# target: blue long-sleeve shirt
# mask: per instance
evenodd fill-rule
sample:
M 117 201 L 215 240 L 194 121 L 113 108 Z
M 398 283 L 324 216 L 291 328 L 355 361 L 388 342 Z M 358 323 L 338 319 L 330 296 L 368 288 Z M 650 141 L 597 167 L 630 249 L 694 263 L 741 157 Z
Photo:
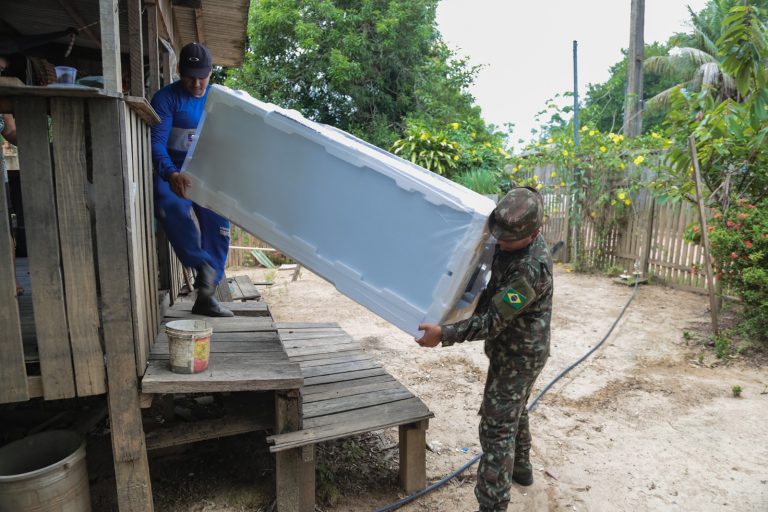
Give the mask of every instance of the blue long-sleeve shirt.
M 188 150 L 192 143 L 194 134 L 202 114 L 210 84 L 203 97 L 197 98 L 188 93 L 178 81 L 158 90 L 150 102 L 162 121 L 151 128 L 151 134 L 153 163 L 156 171 L 160 177 L 167 180 L 171 174 L 180 170 Z

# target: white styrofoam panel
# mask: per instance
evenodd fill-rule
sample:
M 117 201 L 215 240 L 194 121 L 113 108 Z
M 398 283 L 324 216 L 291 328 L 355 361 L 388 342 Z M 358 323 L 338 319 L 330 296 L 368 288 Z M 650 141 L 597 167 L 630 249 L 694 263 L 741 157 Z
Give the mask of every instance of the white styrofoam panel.
M 182 170 L 191 178 L 190 199 L 223 215 L 335 285 L 339 291 L 405 331 L 416 335 L 418 323 L 461 319 L 471 313 L 473 293 L 466 293 L 488 238 L 486 219 L 495 206 L 494 201 L 341 131 L 306 119 L 298 113 L 256 100 L 245 93 L 214 85 L 208 93 L 205 111 Z M 472 289 L 476 292 L 487 273 L 481 272 Z

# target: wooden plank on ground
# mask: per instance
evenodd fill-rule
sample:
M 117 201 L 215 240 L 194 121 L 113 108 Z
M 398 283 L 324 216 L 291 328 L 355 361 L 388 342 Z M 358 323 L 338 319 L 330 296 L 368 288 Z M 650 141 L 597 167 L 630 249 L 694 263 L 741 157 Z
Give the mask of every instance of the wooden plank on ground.
M 53 131 L 53 148 L 57 171 L 56 190 L 66 307 L 74 366 L 76 386 L 78 397 L 104 393 L 106 389 L 104 357 L 99 336 L 99 320 L 95 265 L 91 232 L 90 215 L 86 199 L 87 175 L 85 148 L 85 110 L 83 101 L 69 98 L 53 98 L 50 102 Z
M 315 322 L 311 323 L 303 322 L 276 322 L 274 326 L 278 329 L 293 330 L 299 329 L 318 328 L 340 328 L 339 324 L 334 322 Z
M 353 361 L 340 363 L 307 367 L 302 367 L 302 372 L 305 378 L 314 377 L 325 375 L 335 375 L 347 373 L 353 371 L 361 371 L 376 368 L 381 368 L 380 364 L 372 359 Z
M 347 343 L 325 346 L 327 345 L 312 347 L 293 348 L 286 351 L 290 357 L 311 355 L 312 354 L 328 354 L 338 352 L 343 352 L 351 350 L 356 350 L 360 348 L 359 343 L 355 342 Z
M 135 348 L 137 326 L 133 322 L 134 299 L 130 273 L 128 219 L 126 215 L 129 211 L 127 171 L 123 153 L 125 139 L 122 102 L 117 100 L 90 100 L 88 104 L 93 152 L 93 179 L 96 227 L 97 259 L 101 296 L 101 321 L 107 362 L 108 396 L 112 444 L 118 494 L 118 504 L 121 512 L 151 512 L 153 508 L 151 486 L 140 407 Z M 109 4 L 116 9 L 117 2 L 101 0 L 102 20 Z M 109 72 L 112 76 L 116 71 L 112 61 Z
M 210 353 L 237 354 L 249 354 L 258 353 L 262 357 L 269 357 L 268 354 L 273 353 L 278 354 L 282 360 L 286 360 L 284 352 L 280 348 L 273 343 L 261 342 L 211 342 Z M 168 344 L 157 344 L 150 355 L 150 359 L 163 359 L 168 358 L 169 350 Z
M 0 403 L 23 401 L 29 400 L 27 383 L 19 306 L 16 296 L 13 246 L 10 230 L 5 188 L 7 184 L 3 180 L 0 184 L 0 295 L 0 325 L 4 326 L 4 332 L 0 339 L 0 360 L 3 366 L 2 381 L 0 388 Z
M 326 346 L 330 346 L 343 344 L 347 344 L 354 341 L 349 335 L 339 335 L 341 336 L 327 337 L 317 337 L 305 339 L 287 339 L 282 336 L 280 337 L 286 349 L 315 347 Z
M 324 375 L 313 377 L 305 378 L 305 385 L 312 385 L 323 384 L 331 382 L 336 382 L 349 381 L 367 377 L 385 374 L 387 373 L 384 369 L 379 367 L 380 368 L 375 368 L 348 372 L 340 374 Z
M 357 351 L 353 352 L 346 352 L 342 353 L 336 357 L 319 358 L 301 361 L 291 358 L 292 361 L 297 362 L 301 365 L 302 369 L 318 366 L 347 362 L 372 360 L 371 356 L 361 351 Z
M 289 354 L 292 361 L 298 362 L 302 364 L 316 360 L 321 360 L 331 358 L 342 358 L 356 356 L 362 354 L 369 358 L 359 346 L 347 351 L 328 354 L 326 353 L 321 353 L 297 356 Z
M 385 372 L 378 375 L 370 376 L 348 381 L 344 381 L 343 386 L 348 389 L 369 386 L 373 384 L 379 384 L 391 381 L 398 382 L 389 374 Z M 314 385 L 307 385 L 301 390 L 304 398 L 311 401 L 311 395 L 321 393 L 325 393 L 331 391 L 336 391 L 342 387 L 336 382 L 331 382 L 327 383 L 322 383 Z
M 21 174 L 21 186 L 24 199 L 24 213 L 31 283 L 34 291 L 32 295 L 37 341 L 45 399 L 69 398 L 75 396 L 75 385 L 67 323 L 61 267 L 59 238 L 52 168 L 50 154 L 47 100 L 43 98 L 20 97 L 15 100 L 15 111 L 24 114 L 16 116 L 20 165 L 25 170 Z
M 333 415 L 307 419 L 304 423 L 303 429 L 299 431 L 276 435 L 267 437 L 267 442 L 274 445 L 269 448 L 272 453 L 301 446 L 386 428 L 430 418 L 434 416 L 420 400 L 413 398 Z
M 251 281 L 248 275 L 239 275 L 234 277 L 231 281 L 234 289 L 233 296 L 233 300 L 252 300 L 261 298 L 261 294 Z
M 273 419 L 270 413 L 259 415 L 255 413 L 251 416 L 241 416 L 227 415 L 226 417 L 179 424 L 171 427 L 160 429 L 147 433 L 146 439 L 148 450 L 152 450 L 185 444 L 210 439 L 242 434 L 259 430 L 265 430 L 273 428 Z
M 213 337 L 214 342 L 245 342 L 268 341 L 272 342 L 282 350 L 282 347 L 279 343 L 279 339 L 274 331 L 240 332 L 220 332 L 214 330 Z M 167 335 L 163 329 L 156 337 L 156 343 L 163 343 L 167 345 L 168 341 Z
M 367 407 L 379 405 L 392 402 L 396 402 L 404 399 L 414 397 L 412 393 L 402 386 L 386 389 L 374 391 L 366 393 L 332 399 L 325 400 L 304 404 L 304 418 L 307 419 L 349 411 L 361 410 Z
M 209 367 L 206 371 L 195 374 L 179 374 L 171 372 L 164 361 L 152 360 L 149 364 L 141 383 L 142 391 L 146 393 L 183 393 L 273 390 L 299 388 L 304 382 L 299 365 L 285 360 L 281 362 L 273 361 L 263 361 L 258 354 L 228 356 L 214 353 L 210 357 Z
M 232 302 L 228 303 L 222 303 L 223 306 L 228 308 L 237 316 L 241 316 L 266 317 L 270 315 L 268 305 L 263 302 Z M 181 302 L 174 305 L 165 315 L 170 318 L 181 318 L 185 316 L 191 316 L 192 302 Z
M 304 405 L 323 400 L 329 400 L 356 395 L 360 395 L 374 391 L 386 390 L 398 388 L 405 388 L 402 384 L 393 378 L 389 380 L 385 380 L 362 385 L 350 386 L 337 386 L 326 391 L 314 393 L 306 394 L 304 392 L 307 388 L 303 390 L 303 400 Z

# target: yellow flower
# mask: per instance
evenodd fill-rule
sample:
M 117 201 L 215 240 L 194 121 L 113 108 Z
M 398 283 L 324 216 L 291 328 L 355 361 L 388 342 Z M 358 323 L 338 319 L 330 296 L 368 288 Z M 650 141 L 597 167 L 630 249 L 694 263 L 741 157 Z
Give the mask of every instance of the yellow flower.
M 574 145 L 574 142 L 571 138 L 569 141 L 568 139 L 568 144 L 572 146 Z
M 595 211 L 591 211 L 593 212 L 590 212 L 590 216 L 593 218 L 594 218 L 598 215 L 597 214 Z
M 639 155 L 633 161 L 635 165 L 641 165 L 644 161 L 645 160 L 644 156 L 640 155 Z
M 453 157 L 454 161 L 458 161 L 459 160 L 459 156 L 457 155 L 456 155 Z
M 629 205 L 631 204 L 631 200 L 629 199 L 625 199 L 627 200 L 624 200 L 625 205 Z
M 617 203 L 618 202 L 614 199 L 612 199 L 610 204 L 613 206 L 615 206 Z
M 538 181 L 539 179 L 538 175 L 534 175 L 533 177 L 534 181 Z
M 586 125 L 581 127 L 580 132 L 585 132 L 589 130 L 588 125 L 587 127 Z
M 552 144 L 554 142 L 553 138 L 549 138 L 545 141 L 549 144 Z
M 459 148 L 458 147 L 458 143 L 454 142 L 453 141 L 452 146 L 455 149 Z
M 590 130 L 589 132 L 589 136 L 594 136 L 597 132 L 594 130 Z
M 553 171 L 552 173 L 551 171 L 550 177 L 554 178 L 555 177 L 557 176 L 557 172 Z
M 622 191 L 622 192 L 617 193 L 617 195 L 618 199 L 623 200 L 626 198 L 626 193 Z
M 575 152 L 572 151 L 570 154 L 571 157 L 574 157 L 575 156 Z
M 455 130 L 459 129 L 460 125 L 458 122 L 455 122 L 450 124 L 451 128 Z
M 543 184 L 540 183 L 536 185 L 536 189 L 539 190 L 542 188 L 543 188 Z
M 560 182 L 560 186 L 561 186 L 565 187 L 566 185 L 566 183 L 562 181 Z
M 420 140 L 426 140 L 428 137 L 429 136 L 425 133 L 422 133 L 420 136 Z
M 656 132 L 652 132 L 651 135 L 651 136 L 653 139 L 657 139 L 661 138 L 661 135 Z
M 472 132 L 471 134 L 471 138 L 474 138 L 472 139 L 476 138 L 476 132 Z
M 621 170 L 625 169 L 625 165 L 622 161 L 619 165 L 619 167 Z
M 600 146 L 599 150 L 603 153 L 607 152 L 607 148 L 604 146 Z
M 509 157 L 508 153 L 502 148 L 500 148 L 499 151 L 503 156 L 508 157 Z
M 567 157 L 569 153 L 568 150 L 564 149 L 562 152 L 562 155 Z

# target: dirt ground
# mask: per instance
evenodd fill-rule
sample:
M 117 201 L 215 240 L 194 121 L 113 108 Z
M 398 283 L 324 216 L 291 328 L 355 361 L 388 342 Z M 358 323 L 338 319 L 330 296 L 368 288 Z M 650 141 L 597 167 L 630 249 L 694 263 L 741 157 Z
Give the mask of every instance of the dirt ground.
M 631 306 L 606 343 L 590 358 L 554 386 L 531 414 L 535 483 L 529 488 L 513 486 L 510 511 L 662 511 L 768 511 L 768 446 L 765 435 L 768 418 L 768 375 L 764 367 L 747 357 L 737 357 L 725 363 L 716 359 L 706 337 L 709 319 L 705 296 L 654 286 L 641 286 Z M 331 285 L 304 269 L 297 281 L 291 282 L 292 271 L 240 270 L 255 280 L 273 279 L 276 284 L 263 293 L 277 321 L 336 321 L 387 369 L 424 401 L 435 414 L 428 431 L 427 478 L 430 484 L 461 466 L 478 453 L 477 416 L 487 365 L 480 341 L 447 348 L 424 349 L 415 344 L 414 339 L 335 291 Z M 237 437 L 212 445 L 199 444 L 195 454 L 153 458 L 151 464 L 156 510 L 203 512 L 268 511 L 270 507 L 269 485 L 253 486 L 269 480 L 271 469 L 252 438 Z M 397 487 L 397 430 L 391 429 L 318 447 L 318 510 L 340 512 L 370 511 L 405 496 Z M 606 277 L 571 273 L 557 266 L 551 356 L 536 385 L 534 393 L 597 343 L 615 320 L 633 290 Z M 473 494 L 475 465 L 455 480 L 401 509 L 408 511 L 472 511 L 478 508 Z M 245 458 L 243 443 L 253 443 L 254 450 Z M 733 397 L 732 386 L 742 387 L 741 398 Z
M 743 358 L 720 365 L 704 339 L 709 320 L 706 297 L 657 286 L 641 286 L 628 311 L 604 346 L 552 388 L 531 416 L 534 437 L 533 458 L 537 479 L 531 488 L 514 487 L 510 510 L 650 510 L 768 510 L 768 444 L 764 440 L 768 419 L 768 373 Z M 480 341 L 447 348 L 423 349 L 414 344 L 414 339 L 335 291 L 329 284 L 304 269 L 298 281 L 290 282 L 292 271 L 272 271 L 276 284 L 264 294 L 277 321 L 334 321 L 362 343 L 386 369 L 424 400 L 435 414 L 426 437 L 435 451 L 427 452 L 427 477 L 431 483 L 464 464 L 480 450 L 477 438 L 478 411 L 487 365 Z M 570 273 L 557 266 L 551 356 L 540 377 L 535 393 L 602 338 L 628 299 L 633 289 L 613 283 L 610 278 Z M 462 478 L 407 506 L 403 510 L 455 511 L 474 510 L 474 465 Z M 371 510 L 396 499 L 401 494 L 382 495 L 374 489 L 361 489 L 360 495 L 345 495 L 336 506 L 325 510 L 348 511 Z M 396 441 L 396 430 L 383 432 L 392 446 Z M 742 396 L 735 399 L 730 388 L 741 385 Z M 263 279 L 265 271 L 249 271 L 254 279 Z

